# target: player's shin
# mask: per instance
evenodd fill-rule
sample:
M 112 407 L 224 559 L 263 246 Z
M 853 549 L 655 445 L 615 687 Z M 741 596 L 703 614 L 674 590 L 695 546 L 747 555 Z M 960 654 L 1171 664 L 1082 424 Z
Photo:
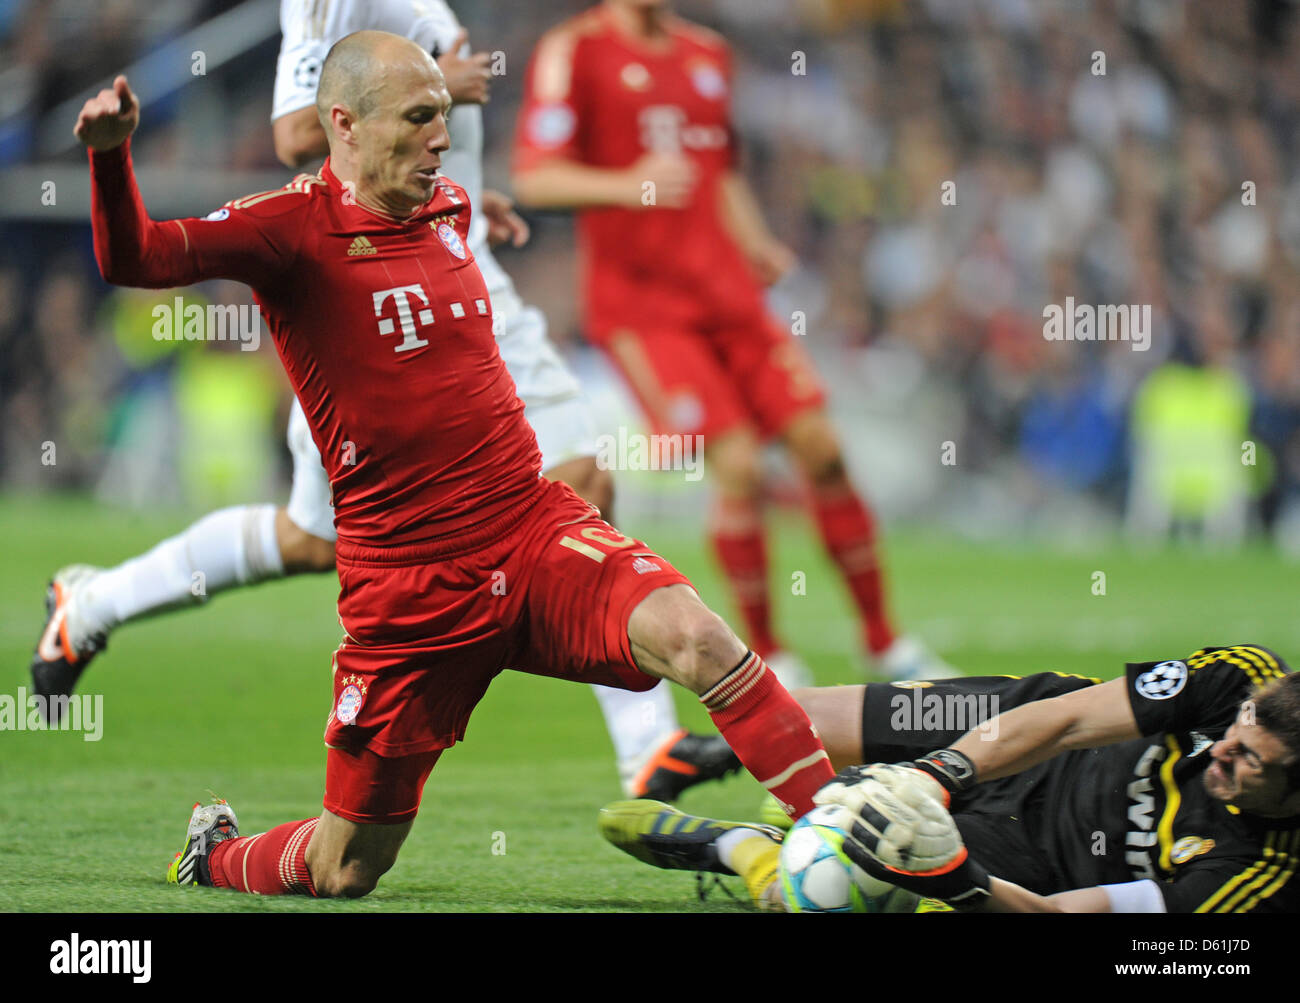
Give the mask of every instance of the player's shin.
M 812 508 L 826 549 L 839 568 L 862 618 L 868 648 L 874 655 L 886 651 L 895 638 L 887 612 L 881 571 L 876 553 L 874 521 L 868 508 L 846 480 L 841 483 L 812 485 Z
M 811 721 L 757 654 L 748 651 L 744 659 L 728 674 L 700 697 L 716 726 L 748 771 L 776 797 L 790 816 L 797 819 L 813 808 L 813 795 L 835 775 L 830 760 Z
M 779 648 L 772 626 L 771 603 L 768 580 L 768 561 L 761 508 L 757 503 L 747 499 L 722 496 L 716 499 L 710 518 L 710 538 L 716 556 L 727 578 L 744 622 L 744 634 L 755 651 L 765 658 Z
M 283 824 L 261 834 L 233 839 L 217 844 L 209 855 L 208 864 L 213 886 L 264 895 L 287 894 L 316 895 L 316 889 L 306 863 L 307 847 L 320 819 L 314 818 Z

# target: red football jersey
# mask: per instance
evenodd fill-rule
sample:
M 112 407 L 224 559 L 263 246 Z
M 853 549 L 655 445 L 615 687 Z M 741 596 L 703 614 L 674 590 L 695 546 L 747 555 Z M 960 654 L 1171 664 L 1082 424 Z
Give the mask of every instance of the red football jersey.
M 462 188 L 442 178 L 428 203 L 400 222 L 361 207 L 325 164 L 319 176 L 301 175 L 284 188 L 237 199 L 204 218 L 155 222 L 147 218 L 132 172 L 128 143 L 115 150 L 91 154 L 95 254 L 105 278 L 117 284 L 164 288 L 229 277 L 251 286 L 330 476 L 339 540 L 378 545 L 402 544 L 459 534 L 494 520 L 538 491 L 541 457 L 512 380 L 497 352 L 488 293 L 468 246 L 469 205 Z
M 515 167 L 524 171 L 554 156 L 606 169 L 628 167 L 649 152 L 681 153 L 692 160 L 699 174 L 690 204 L 683 209 L 598 207 L 579 210 L 578 230 L 590 331 L 599 340 L 630 317 L 652 311 L 663 320 L 707 327 L 753 315 L 762 293 L 748 263 L 725 228 L 720 212 L 720 180 L 735 160 L 729 108 L 731 61 L 728 47 L 718 34 L 671 16 L 666 20 L 666 38 L 653 44 L 623 33 L 606 8 L 596 7 L 549 31 L 536 46 L 526 78 L 525 100 L 517 124 Z

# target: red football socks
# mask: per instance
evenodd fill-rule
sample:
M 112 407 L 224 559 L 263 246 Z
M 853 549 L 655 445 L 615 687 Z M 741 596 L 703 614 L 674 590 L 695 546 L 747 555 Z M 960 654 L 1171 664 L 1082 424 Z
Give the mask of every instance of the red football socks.
M 870 511 L 848 484 L 831 488 L 812 488 L 813 509 L 825 546 L 842 573 L 863 620 L 867 647 L 872 654 L 880 654 L 892 644 L 895 636 L 885 610 L 884 587 L 874 545 L 874 524 Z
M 315 896 L 315 889 L 305 861 L 307 845 L 320 818 L 284 823 L 262 834 L 223 841 L 214 846 L 208 854 L 208 865 L 214 886 L 258 894 L 299 894 Z
M 821 740 L 807 715 L 756 653 L 748 652 L 740 664 L 700 697 L 716 727 L 750 773 L 780 801 L 787 814 L 796 819 L 813 809 L 812 796 L 835 776 Z
M 751 648 L 761 656 L 767 657 L 779 648 L 771 628 L 771 600 L 768 587 L 768 561 L 761 509 L 758 504 L 747 499 L 717 498 L 711 517 L 710 536 L 714 550 L 728 580 L 745 626 L 745 636 Z

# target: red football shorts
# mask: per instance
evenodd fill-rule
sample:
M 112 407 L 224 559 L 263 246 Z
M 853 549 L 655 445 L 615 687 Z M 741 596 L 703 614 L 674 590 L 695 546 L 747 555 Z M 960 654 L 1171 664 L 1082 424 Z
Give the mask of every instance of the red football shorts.
M 744 424 L 755 427 L 763 438 L 777 436 L 798 413 L 825 405 L 825 393 L 810 360 L 796 338 L 764 313 L 755 315 L 751 324 L 722 327 L 703 334 L 698 328 L 642 322 L 613 328 L 600 342 L 629 385 L 649 419 L 654 434 L 698 434 L 712 438 Z
M 329 757 L 326 809 L 357 821 L 397 821 L 413 816 L 432 762 L 426 755 L 463 740 L 470 715 L 494 677 L 505 668 L 634 690 L 650 689 L 658 680 L 635 669 L 627 631 L 631 612 L 653 589 L 689 581 L 641 541 L 623 536 L 565 485 L 541 480 L 537 492 L 510 515 L 468 537 L 400 547 L 367 547 L 340 540 L 336 548 L 340 583 L 339 616 L 346 634 L 334 657 L 334 701 L 325 732 L 326 745 L 354 758 Z M 393 760 L 393 781 L 383 794 L 385 762 Z M 379 761 L 357 756 L 366 749 Z

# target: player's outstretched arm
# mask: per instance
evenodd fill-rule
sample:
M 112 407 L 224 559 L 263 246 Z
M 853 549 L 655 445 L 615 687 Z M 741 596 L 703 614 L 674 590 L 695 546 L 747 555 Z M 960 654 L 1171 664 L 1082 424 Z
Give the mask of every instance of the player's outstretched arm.
M 951 748 L 967 758 L 973 766 L 975 779 L 982 781 L 1013 775 L 1068 750 L 1098 747 L 1141 736 L 1128 696 L 1124 678 L 1074 691 L 1051 699 L 1033 702 L 1003 713 L 962 737 Z
M 1111 911 L 1110 902 L 1104 890 L 1098 887 L 1075 890 L 1050 896 L 1041 896 L 1013 883 L 993 877 L 988 898 L 977 911 L 1007 913 L 1102 913 Z
M 1169 911 L 1159 885 L 1154 881 L 1148 880 L 1076 889 L 1045 896 L 1039 895 L 1005 880 L 993 877 L 989 896 L 977 911 L 994 912 L 1115 913 L 1134 913 L 1157 914 Z
M 540 209 L 578 209 L 600 207 L 617 207 L 642 209 L 665 208 L 683 208 L 688 205 L 699 174 L 695 167 L 686 157 L 649 153 L 626 168 L 596 167 L 558 156 L 548 158 L 525 170 L 516 170 L 512 180 L 516 196 L 521 204 Z
M 898 792 L 912 785 L 918 772 L 929 778 L 926 793 L 947 806 L 953 796 L 983 781 L 1012 776 L 1068 750 L 1094 748 L 1141 736 L 1130 702 L 1125 679 L 1118 679 L 1050 699 L 1033 702 L 998 715 L 963 736 L 949 748 L 937 750 L 908 763 L 876 764 L 846 768 L 816 796 L 818 804 L 842 804 L 856 811 L 861 799 L 859 788 L 864 781 L 875 780 Z
M 134 177 L 129 141 L 140 120 L 139 103 L 124 76 L 117 76 L 112 89 L 106 89 L 84 104 L 73 132 L 89 151 L 91 182 L 91 206 L 95 256 L 105 280 L 114 284 L 153 288 L 173 288 L 212 278 L 232 278 L 253 285 L 273 279 L 291 262 L 301 235 L 285 224 L 277 231 L 243 212 L 225 211 L 203 220 L 192 219 L 157 222 L 148 217 Z

